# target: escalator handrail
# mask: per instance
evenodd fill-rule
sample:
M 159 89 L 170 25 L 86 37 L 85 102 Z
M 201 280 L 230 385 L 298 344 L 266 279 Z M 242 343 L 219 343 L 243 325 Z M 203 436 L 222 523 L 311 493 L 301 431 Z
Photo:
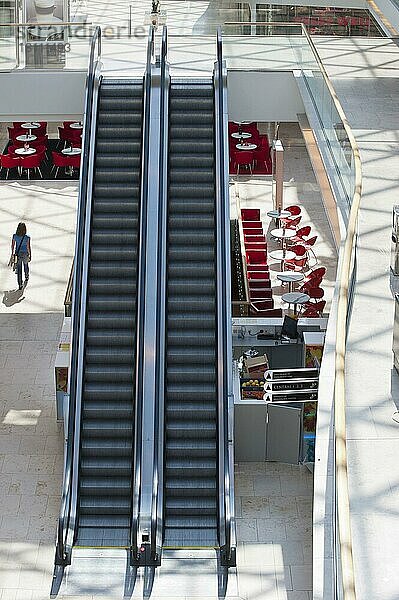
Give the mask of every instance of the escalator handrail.
M 101 27 L 97 25 L 92 36 L 86 82 L 82 146 L 83 150 L 80 175 L 77 218 L 77 228 L 75 244 L 74 274 L 73 285 L 71 342 L 69 377 L 69 405 L 65 456 L 61 505 L 57 531 L 55 564 L 63 566 L 70 562 L 71 545 L 69 541 L 74 539 L 75 522 L 71 522 L 71 516 L 76 513 L 76 507 L 72 507 L 73 497 L 72 490 L 77 487 L 78 475 L 76 467 L 76 453 L 79 453 L 80 423 L 80 408 L 81 399 L 77 397 L 76 388 L 78 379 L 81 374 L 78 368 L 79 354 L 84 344 L 84 333 L 81 329 L 81 319 L 85 311 L 85 289 L 83 284 L 84 274 L 84 254 L 85 242 L 90 233 L 86 228 L 86 215 L 92 191 L 91 187 L 88 183 L 90 171 L 92 167 L 93 154 L 90 150 L 93 141 L 91 137 L 92 125 L 92 107 L 97 70 L 101 56 Z
M 145 351 L 144 344 L 145 279 L 146 261 L 146 231 L 148 196 L 148 189 L 147 182 L 149 138 L 151 75 L 151 69 L 154 58 L 154 28 L 150 26 L 147 44 L 146 70 L 144 76 L 144 88 L 142 134 L 140 210 L 139 214 L 138 251 L 139 256 L 137 274 L 136 297 L 136 329 L 135 390 L 135 426 L 133 470 L 132 479 L 132 500 L 131 535 L 130 539 L 133 562 L 138 561 L 139 543 L 139 519 L 141 488 L 142 442 L 142 418 L 144 397 L 142 376 L 144 355 Z
M 155 400 L 155 419 L 153 484 L 152 497 L 151 532 L 150 540 L 151 544 L 151 556 L 155 563 L 159 564 L 163 538 L 163 494 L 164 416 L 165 396 L 164 392 L 165 360 L 165 333 L 166 313 L 160 310 L 157 324 L 157 394 Z M 164 25 L 162 34 L 160 60 L 161 79 L 160 84 L 161 95 L 160 118 L 159 178 L 159 215 L 158 254 L 158 306 L 162 307 L 166 306 L 165 294 L 166 276 L 166 260 L 167 200 L 167 157 L 168 149 L 167 145 L 168 127 L 168 105 L 169 73 L 167 63 L 167 27 Z
M 223 56 L 221 28 L 217 30 L 217 60 L 214 73 L 216 91 L 215 106 L 216 218 L 217 301 L 217 356 L 216 363 L 218 367 L 218 427 L 219 461 L 218 465 L 219 479 L 219 537 L 223 562 L 232 567 L 235 563 L 235 551 L 236 547 L 234 513 L 234 508 L 232 416 L 233 403 L 232 388 L 232 358 L 231 337 L 228 333 L 231 329 L 231 289 L 230 238 L 229 207 L 229 192 L 227 162 L 228 153 L 227 122 L 227 70 Z

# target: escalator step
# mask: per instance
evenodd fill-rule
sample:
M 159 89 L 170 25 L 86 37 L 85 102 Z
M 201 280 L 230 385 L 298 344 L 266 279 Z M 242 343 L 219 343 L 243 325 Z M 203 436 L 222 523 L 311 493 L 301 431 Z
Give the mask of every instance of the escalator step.
M 111 438 L 91 438 L 87 439 L 83 439 L 81 449 L 83 456 L 104 456 L 108 457 L 125 456 L 132 456 L 132 440 L 120 438 L 115 439 Z

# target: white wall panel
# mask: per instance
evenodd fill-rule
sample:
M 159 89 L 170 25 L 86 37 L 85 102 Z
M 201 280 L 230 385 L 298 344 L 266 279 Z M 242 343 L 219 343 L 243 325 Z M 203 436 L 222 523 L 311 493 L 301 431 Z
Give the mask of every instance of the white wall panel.
M 262 122 L 269 121 L 296 122 L 298 113 L 306 112 L 292 72 L 258 72 L 228 71 L 228 80 L 229 120 L 239 121 L 243 120 L 258 121 Z

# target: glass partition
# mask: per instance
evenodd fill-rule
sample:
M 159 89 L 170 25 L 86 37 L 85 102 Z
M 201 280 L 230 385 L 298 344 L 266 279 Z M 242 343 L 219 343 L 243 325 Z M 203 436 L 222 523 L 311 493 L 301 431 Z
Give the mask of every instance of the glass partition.
M 41 70 L 45 69 L 60 70 L 86 70 L 88 59 L 90 43 L 94 29 L 91 25 L 62 23 L 62 24 L 41 23 L 41 24 L 30 24 L 8 25 L 0 24 L 0 71 L 9 71 L 14 69 Z

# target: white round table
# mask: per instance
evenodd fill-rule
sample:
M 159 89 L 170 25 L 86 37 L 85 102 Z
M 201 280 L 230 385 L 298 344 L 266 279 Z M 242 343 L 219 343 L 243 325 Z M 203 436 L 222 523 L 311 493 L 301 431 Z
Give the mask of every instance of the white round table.
M 235 132 L 231 134 L 231 137 L 237 139 L 248 139 L 252 137 L 252 134 L 247 132 L 243 132 L 239 133 L 237 132 Z
M 288 272 L 283 272 L 279 273 L 276 275 L 277 279 L 281 281 L 289 284 L 289 294 L 290 292 L 291 294 L 292 290 L 293 283 L 302 281 L 304 278 L 304 273 L 286 271 Z
M 300 292 L 288 292 L 290 293 L 283 294 L 281 298 L 285 302 L 289 304 L 293 304 L 294 306 L 294 315 L 298 314 L 297 313 L 297 306 L 305 303 L 309 301 L 311 297 L 307 294 Z
M 277 260 L 281 262 L 281 271 L 283 271 L 283 265 L 286 260 L 292 260 L 296 255 L 293 251 L 287 250 L 276 250 L 269 252 L 269 256 L 273 259 Z
M 267 214 L 270 218 L 274 219 L 277 226 L 278 228 L 280 224 L 280 218 L 286 218 L 290 216 L 292 214 L 288 211 L 284 210 L 278 211 L 280 210 L 271 210 L 267 212 Z
M 28 148 L 19 148 L 15 149 L 15 154 L 21 155 L 24 156 L 35 154 L 37 152 L 35 148 L 30 147 Z
M 36 129 L 40 128 L 40 123 L 34 122 L 27 122 L 22 124 L 21 123 L 21 128 L 28 129 L 30 136 L 32 133 L 32 129 Z
M 25 142 L 33 141 L 37 139 L 37 136 L 29 134 L 23 134 L 21 135 L 16 137 L 17 142 L 18 141 Z
M 76 122 L 71 124 L 70 123 L 70 128 L 75 129 L 83 129 L 83 124 L 80 122 Z
M 257 147 L 257 145 L 252 143 L 247 143 L 249 144 L 237 144 L 236 147 L 239 150 L 255 150 Z
M 67 148 L 62 150 L 61 152 L 63 155 L 72 156 L 80 155 L 81 153 L 81 148 L 75 147 L 71 148 Z
M 271 230 L 271 236 L 276 238 L 282 242 L 283 244 L 286 239 L 290 239 L 296 235 L 296 231 L 293 229 L 278 228 L 276 229 Z

